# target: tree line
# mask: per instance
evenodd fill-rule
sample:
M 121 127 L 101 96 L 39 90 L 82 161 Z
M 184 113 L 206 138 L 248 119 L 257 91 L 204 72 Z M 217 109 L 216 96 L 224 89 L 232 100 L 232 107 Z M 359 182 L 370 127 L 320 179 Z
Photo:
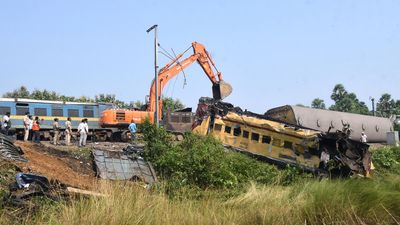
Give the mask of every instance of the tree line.
M 54 91 L 50 91 L 45 89 L 41 90 L 36 89 L 30 92 L 27 87 L 22 86 L 12 91 L 7 92 L 1 96 L 7 98 L 23 98 L 39 100 L 64 101 L 62 102 L 75 102 L 98 103 L 100 102 L 105 103 L 112 103 L 120 108 L 134 109 L 140 109 L 144 110 L 145 103 L 139 100 L 129 102 L 129 103 L 120 100 L 116 98 L 115 94 L 98 94 L 93 98 L 85 96 L 78 97 L 72 96 L 68 96 L 60 94 Z M 163 102 L 164 111 L 170 110 L 171 111 L 182 109 L 186 106 L 178 99 L 174 99 L 170 97 L 162 96 Z
M 312 108 L 323 109 L 327 109 L 337 111 L 355 113 L 366 115 L 371 115 L 374 113 L 369 110 L 365 102 L 359 100 L 356 94 L 352 92 L 347 91 L 343 84 L 337 84 L 333 89 L 330 97 L 334 102 L 334 104 L 327 108 L 324 100 L 320 98 L 316 98 L 312 101 L 311 106 Z M 376 110 L 375 112 L 377 116 L 385 117 L 389 117 L 392 115 L 400 115 L 400 100 L 393 99 L 391 95 L 385 92 L 378 100 L 376 104 Z
M 115 94 L 99 94 L 92 98 L 85 96 L 78 97 L 62 95 L 54 91 L 50 91 L 45 89 L 41 90 L 36 89 L 30 92 L 24 85 L 14 90 L 3 94 L 2 97 L 9 98 L 24 98 L 40 100 L 47 100 L 71 102 L 87 102 L 98 103 L 96 102 L 112 103 L 121 108 L 132 108 L 144 110 L 145 104 L 144 102 L 138 100 L 127 103 L 116 98 Z M 343 84 L 337 84 L 333 89 L 330 98 L 335 102 L 331 106 L 327 107 L 324 100 L 320 98 L 315 98 L 311 103 L 311 108 L 326 109 L 337 111 L 355 113 L 366 115 L 372 115 L 373 113 L 367 106 L 365 102 L 359 100 L 356 94 L 346 90 Z M 392 115 L 400 115 L 400 100 L 393 99 L 391 95 L 387 93 L 383 93 L 376 103 L 376 116 L 389 117 Z M 162 96 L 164 111 L 172 111 L 185 108 L 185 105 L 178 99 Z M 298 105 L 305 106 L 300 104 Z

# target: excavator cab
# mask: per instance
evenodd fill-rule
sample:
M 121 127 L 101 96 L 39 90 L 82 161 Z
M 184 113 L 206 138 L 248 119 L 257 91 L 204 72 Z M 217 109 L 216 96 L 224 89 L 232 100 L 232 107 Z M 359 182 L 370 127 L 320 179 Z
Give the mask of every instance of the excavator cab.
M 213 98 L 216 100 L 221 100 L 225 98 L 231 94 L 232 92 L 232 86 L 228 83 L 222 80 L 217 83 L 213 84 L 212 89 L 213 94 Z

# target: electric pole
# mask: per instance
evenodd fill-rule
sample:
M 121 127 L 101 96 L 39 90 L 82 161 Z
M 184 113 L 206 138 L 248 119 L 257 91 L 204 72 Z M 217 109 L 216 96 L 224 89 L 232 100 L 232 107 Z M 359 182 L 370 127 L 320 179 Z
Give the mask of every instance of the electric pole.
M 154 114 L 155 122 L 156 126 L 159 127 L 159 93 L 158 88 L 159 90 L 158 84 L 159 86 L 158 79 L 158 44 L 157 29 L 158 25 L 156 24 L 145 31 L 148 33 L 154 29 L 154 54 L 155 56 L 154 61 L 155 79 L 154 77 L 155 87 L 156 102 L 155 111 L 155 116 Z

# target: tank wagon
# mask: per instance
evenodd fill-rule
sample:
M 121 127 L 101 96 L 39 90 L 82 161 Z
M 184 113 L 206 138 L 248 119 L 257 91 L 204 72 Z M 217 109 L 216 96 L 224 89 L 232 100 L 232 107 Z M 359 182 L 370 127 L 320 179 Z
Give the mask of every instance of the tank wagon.
M 110 103 L 82 103 L 74 102 L 52 101 L 37 100 L 18 98 L 15 99 L 11 98 L 0 98 L 0 113 L 1 119 L 7 112 L 11 112 L 11 122 L 12 126 L 10 132 L 18 135 L 23 134 L 23 119 L 27 111 L 32 117 L 38 116 L 41 124 L 41 132 L 42 138 L 51 138 L 52 126 L 55 118 L 58 118 L 63 131 L 64 129 L 64 124 L 68 117 L 71 117 L 71 120 L 73 128 L 76 132 L 78 125 L 83 118 L 87 118 L 88 122 L 90 135 L 93 135 L 100 140 L 110 137 L 114 131 L 111 129 L 101 127 L 99 121 L 102 110 L 103 111 L 114 107 L 114 105 Z
M 351 132 L 350 139 L 357 141 L 359 141 L 363 131 L 368 137 L 368 142 L 373 143 L 386 142 L 387 132 L 393 131 L 393 126 L 394 118 L 389 118 L 377 117 L 357 114 L 318 109 L 289 105 L 274 108 L 267 111 L 264 115 L 270 118 L 290 124 L 306 127 L 324 132 L 335 132 L 338 130 L 342 130 L 345 126 L 349 126 Z

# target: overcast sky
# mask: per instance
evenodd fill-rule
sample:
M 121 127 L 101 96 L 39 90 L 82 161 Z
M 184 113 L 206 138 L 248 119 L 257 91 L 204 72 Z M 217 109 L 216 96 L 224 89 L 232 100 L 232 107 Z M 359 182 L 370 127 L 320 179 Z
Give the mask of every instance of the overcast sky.
M 369 96 L 378 97 L 388 91 L 395 99 L 400 99 L 400 0 L 324 0 L 228 1 L 214 0 L 192 1 L 82 1 L 26 0 L 12 1 L 0 0 L 0 93 L 8 92 L 24 84 L 30 89 L 49 89 L 65 95 L 94 97 L 98 93 L 113 93 L 123 101 L 144 100 L 148 93 L 153 74 L 153 35 L 144 31 L 154 24 L 159 24 L 159 41 L 162 47 L 168 50 L 173 49 L 177 54 L 189 47 L 192 41 L 203 43 L 212 55 L 217 67 L 224 74 L 224 79 L 233 86 L 233 94 L 225 100 L 261 114 L 271 107 L 298 103 L 309 105 L 316 96 L 324 99 L 328 105 L 332 103 L 329 97 L 335 84 L 342 83 L 346 89 L 357 94 L 360 99 L 370 105 Z M 194 64 L 185 71 L 187 83 L 184 87 L 184 77 L 182 73 L 164 89 L 164 95 L 180 99 L 188 106 L 195 107 L 199 96 L 211 96 L 211 84 L 197 64 Z M 170 61 L 160 54 L 160 67 Z

